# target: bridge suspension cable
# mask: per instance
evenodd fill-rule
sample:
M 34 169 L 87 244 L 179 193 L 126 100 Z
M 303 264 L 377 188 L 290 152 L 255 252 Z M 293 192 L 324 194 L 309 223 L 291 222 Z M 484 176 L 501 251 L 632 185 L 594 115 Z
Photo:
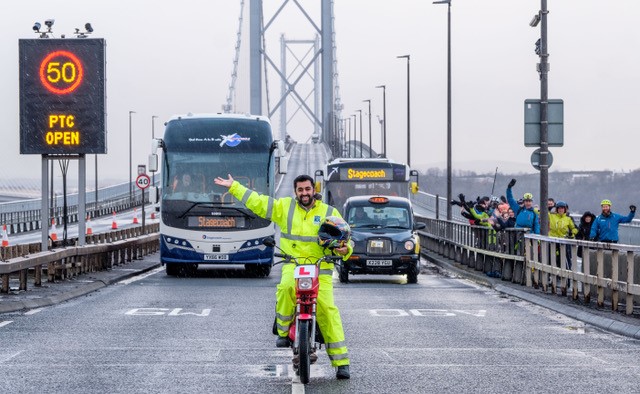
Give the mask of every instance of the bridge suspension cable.
M 235 88 L 237 78 L 239 58 L 241 46 L 242 31 L 243 21 L 243 12 L 244 8 L 245 0 L 241 0 L 240 5 L 240 14 L 238 19 L 239 21 L 236 44 L 235 49 L 235 56 L 233 62 L 233 69 L 231 77 L 231 82 L 229 86 L 229 91 L 226 99 L 226 103 L 222 107 L 223 112 L 226 113 L 234 112 L 236 111 L 233 105 L 235 102 L 236 93 Z

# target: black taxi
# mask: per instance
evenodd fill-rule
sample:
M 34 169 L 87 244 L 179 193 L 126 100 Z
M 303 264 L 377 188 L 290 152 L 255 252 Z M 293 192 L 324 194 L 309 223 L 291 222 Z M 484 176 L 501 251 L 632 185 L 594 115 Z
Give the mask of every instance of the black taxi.
M 343 218 L 351 225 L 353 253 L 347 261 L 343 262 L 339 270 L 339 280 L 345 284 L 349 279 L 349 274 L 407 274 L 407 283 L 417 283 L 420 270 L 419 239 L 416 231 L 425 228 L 425 224 L 414 221 L 411 203 L 408 198 L 387 196 L 371 195 L 350 197 L 345 203 L 343 210 Z

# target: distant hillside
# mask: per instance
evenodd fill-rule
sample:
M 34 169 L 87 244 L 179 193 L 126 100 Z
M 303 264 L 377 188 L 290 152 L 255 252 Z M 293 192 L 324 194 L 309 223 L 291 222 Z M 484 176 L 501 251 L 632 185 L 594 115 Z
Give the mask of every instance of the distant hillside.
M 549 172 L 549 197 L 567 202 L 571 212 L 583 212 L 588 211 L 599 213 L 600 209 L 599 203 L 603 199 L 609 199 L 613 202 L 612 211 L 624 214 L 628 213 L 628 207 L 632 204 L 640 206 L 640 169 L 627 173 L 615 173 L 611 171 L 585 171 Z M 531 174 L 497 174 L 493 194 L 494 173 L 479 174 L 471 171 L 457 171 L 452 178 L 452 190 L 454 198 L 460 193 L 464 193 L 468 199 L 474 199 L 478 196 L 505 195 L 507 183 L 514 177 L 517 181 L 514 190 L 514 197 L 519 198 L 526 192 L 533 192 L 536 205 L 540 203 L 540 180 L 539 173 Z M 446 197 L 446 170 L 438 168 L 430 168 L 425 172 L 421 171 L 420 182 L 420 190 Z

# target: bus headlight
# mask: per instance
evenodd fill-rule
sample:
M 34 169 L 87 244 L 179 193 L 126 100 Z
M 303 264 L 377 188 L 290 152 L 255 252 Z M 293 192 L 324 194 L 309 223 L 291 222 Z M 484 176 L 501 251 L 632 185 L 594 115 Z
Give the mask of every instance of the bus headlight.
M 414 249 L 415 245 L 413 241 L 409 240 L 404 243 L 405 250 L 410 251 Z
M 312 288 L 313 281 L 312 278 L 302 278 L 298 279 L 298 288 L 302 290 L 308 290 Z

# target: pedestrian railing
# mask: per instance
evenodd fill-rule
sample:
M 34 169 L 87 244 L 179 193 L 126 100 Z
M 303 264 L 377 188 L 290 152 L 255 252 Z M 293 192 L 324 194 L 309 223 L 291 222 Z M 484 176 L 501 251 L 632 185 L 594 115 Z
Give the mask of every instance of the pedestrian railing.
M 551 238 L 527 233 L 525 237 L 527 267 L 531 273 L 527 275 L 527 285 L 542 289 L 542 291 L 566 296 L 569 290 L 574 301 L 582 297 L 585 304 L 589 304 L 593 293 L 597 296 L 596 302 L 599 307 L 603 307 L 608 303 L 615 312 L 623 307 L 627 315 L 633 314 L 634 307 L 640 300 L 640 246 Z
M 8 293 L 10 289 L 10 281 L 12 276 L 17 276 L 19 283 L 19 290 L 27 290 L 29 277 L 33 278 L 33 286 L 42 286 L 43 271 L 48 281 L 53 282 L 73 277 L 85 273 L 109 269 L 157 251 L 159 247 L 159 224 L 155 223 L 144 227 L 135 227 L 87 236 L 85 245 L 58 248 L 50 251 L 40 251 L 40 244 L 19 245 L 1 248 L 0 275 L 1 279 L 0 292 Z
M 419 231 L 421 247 L 475 270 L 483 272 L 489 276 L 540 289 L 544 292 L 564 296 L 570 295 L 575 300 L 581 299 L 585 304 L 589 304 L 593 295 L 599 308 L 609 305 L 614 311 L 623 310 L 629 315 L 634 314 L 634 305 L 640 304 L 640 246 L 627 245 L 554 238 L 531 234 L 522 229 L 509 229 L 497 232 L 489 228 L 420 217 L 416 217 L 417 221 L 425 223 L 426 229 Z

